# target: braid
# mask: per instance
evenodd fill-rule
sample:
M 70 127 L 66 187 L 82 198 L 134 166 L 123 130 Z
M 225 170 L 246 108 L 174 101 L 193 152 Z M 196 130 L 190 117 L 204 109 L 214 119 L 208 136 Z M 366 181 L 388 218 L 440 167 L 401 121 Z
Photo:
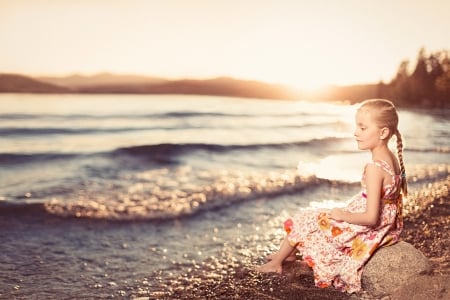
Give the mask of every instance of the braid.
M 400 167 L 401 175 L 401 186 L 404 196 L 407 196 L 408 191 L 407 190 L 407 182 L 403 157 L 403 142 L 402 137 L 398 129 L 395 132 L 397 143 L 397 155 Z

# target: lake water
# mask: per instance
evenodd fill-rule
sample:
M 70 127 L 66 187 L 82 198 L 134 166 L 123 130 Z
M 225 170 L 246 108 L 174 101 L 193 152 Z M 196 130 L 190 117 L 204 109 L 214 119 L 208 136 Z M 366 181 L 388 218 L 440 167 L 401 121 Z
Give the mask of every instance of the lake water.
M 353 135 L 355 106 L 339 104 L 201 96 L 159 95 L 58 95 L 2 94 L 0 101 L 0 298 L 116 298 L 140 295 L 161 295 L 163 285 L 169 298 L 171 288 L 177 288 L 176 279 L 189 269 L 214 267 L 239 260 L 251 264 L 253 260 L 277 245 L 274 241 L 282 236 L 280 224 L 287 215 L 299 208 L 341 205 L 358 191 L 362 168 L 370 158 L 369 153 L 358 150 Z M 450 111 L 400 110 L 400 129 L 405 141 L 405 162 L 412 189 L 448 176 L 450 145 Z

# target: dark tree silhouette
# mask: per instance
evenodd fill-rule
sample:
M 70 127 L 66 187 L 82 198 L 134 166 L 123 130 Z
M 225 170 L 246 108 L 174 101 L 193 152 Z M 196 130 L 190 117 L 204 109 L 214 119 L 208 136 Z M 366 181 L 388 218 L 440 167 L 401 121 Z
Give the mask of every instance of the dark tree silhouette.
M 398 105 L 405 106 L 436 107 L 437 108 L 449 107 L 450 101 L 450 63 L 448 50 L 438 51 L 427 56 L 424 47 L 418 53 L 417 61 L 413 72 L 409 74 L 408 69 L 409 61 L 403 61 L 400 65 L 394 79 L 386 86 L 379 90 L 380 96 L 393 99 Z

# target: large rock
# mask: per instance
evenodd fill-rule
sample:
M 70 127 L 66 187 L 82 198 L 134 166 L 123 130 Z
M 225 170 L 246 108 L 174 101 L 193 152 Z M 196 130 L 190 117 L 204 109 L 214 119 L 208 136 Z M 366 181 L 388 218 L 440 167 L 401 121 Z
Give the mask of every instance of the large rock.
M 380 298 L 384 296 L 391 295 L 402 286 L 415 276 L 422 274 L 427 274 L 431 272 L 432 266 L 430 262 L 422 253 L 409 243 L 401 241 L 391 246 L 380 248 L 367 263 L 362 274 L 362 285 L 364 290 L 371 295 L 375 297 Z
M 449 288 L 450 282 L 450 275 L 419 275 L 412 278 L 415 280 L 411 280 L 404 285 L 393 293 L 390 297 L 390 299 L 395 300 L 414 300 L 437 299 L 450 299 L 450 292 Z

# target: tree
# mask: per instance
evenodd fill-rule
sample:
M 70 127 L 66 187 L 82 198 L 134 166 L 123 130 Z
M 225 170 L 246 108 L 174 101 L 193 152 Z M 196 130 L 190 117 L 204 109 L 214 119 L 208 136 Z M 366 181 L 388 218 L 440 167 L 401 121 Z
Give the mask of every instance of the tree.
M 407 105 L 410 99 L 410 91 L 409 78 L 408 69 L 409 61 L 405 60 L 400 63 L 398 68 L 397 73 L 395 77 L 391 82 L 387 93 L 387 98 L 393 99 L 396 104 L 403 105 Z
M 396 75 L 394 79 L 386 86 L 379 85 L 378 91 L 381 95 L 394 100 L 398 104 L 406 106 L 448 107 L 450 103 L 450 62 L 448 50 L 440 51 L 433 53 L 427 56 L 423 47 L 419 52 L 417 57 L 417 61 L 413 72 L 409 75 L 408 68 L 409 62 L 406 60 L 401 62 Z
M 444 50 L 441 54 L 442 58 L 440 64 L 440 69 L 442 71 L 438 73 L 434 82 L 436 93 L 436 98 L 439 107 L 450 107 L 450 65 L 449 52 Z

